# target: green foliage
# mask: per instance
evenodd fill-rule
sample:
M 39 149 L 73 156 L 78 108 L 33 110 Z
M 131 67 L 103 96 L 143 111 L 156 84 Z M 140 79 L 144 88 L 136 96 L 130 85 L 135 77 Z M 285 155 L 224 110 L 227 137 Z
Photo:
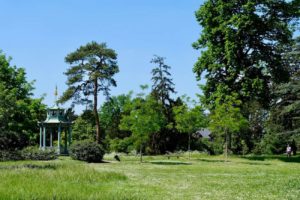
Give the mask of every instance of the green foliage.
M 180 132 L 185 133 L 191 134 L 202 129 L 203 128 L 207 127 L 208 123 L 208 119 L 204 113 L 204 109 L 200 105 L 196 105 L 194 101 L 194 103 L 193 107 L 189 107 L 189 100 L 183 104 L 184 105 L 174 107 L 173 109 L 175 116 L 176 127 Z
M 105 152 L 102 146 L 96 142 L 94 142 L 91 140 L 85 140 L 81 141 L 78 141 L 74 143 L 70 146 L 70 156 L 74 159 L 89 162 L 101 162 L 103 158 Z
M 93 119 L 94 119 L 92 111 L 88 110 L 87 110 L 75 120 L 73 125 L 72 128 L 72 139 L 75 141 L 89 139 L 93 140 L 95 137 L 95 127 Z
M 140 147 L 140 152 L 142 151 L 142 147 L 149 141 L 150 134 L 157 132 L 164 126 L 166 121 L 163 114 L 162 105 L 154 99 L 151 95 L 145 96 L 141 94 L 140 96 L 136 98 L 129 104 L 128 104 L 126 109 L 130 109 L 130 114 L 125 116 L 121 119 L 120 130 L 128 130 L 132 132 L 132 136 L 135 142 L 135 145 Z
M 208 122 L 207 118 L 204 113 L 204 109 L 200 106 L 195 104 L 195 101 L 193 107 L 189 107 L 189 98 L 187 98 L 187 102 L 186 102 L 182 105 L 173 108 L 174 116 L 175 120 L 176 128 L 179 132 L 184 133 L 188 135 L 188 151 L 190 151 L 191 143 L 191 134 L 195 133 L 203 128 L 207 127 Z
M 300 143 L 300 139 L 299 134 L 300 126 L 299 124 L 300 120 L 299 116 L 300 112 L 300 82 L 299 84 L 300 71 L 292 71 L 292 76 L 289 82 L 282 84 L 276 85 L 274 89 L 274 100 L 268 121 L 266 125 L 268 135 L 273 137 L 266 137 L 263 142 L 267 145 L 270 141 L 270 145 L 274 148 L 267 148 L 272 150 L 267 152 L 277 153 L 281 153 L 285 151 L 287 144 L 292 142 L 292 140 L 296 140 L 296 143 Z M 273 150 L 275 148 L 278 150 Z M 295 65 L 293 69 L 295 69 Z
M 295 23 L 299 18 L 300 2 L 297 0 L 288 1 L 278 0 L 241 1 L 231 0 L 227 1 L 221 0 L 205 2 L 196 13 L 197 20 L 202 27 L 202 33 L 198 41 L 193 44 L 194 48 L 198 49 L 202 49 L 202 53 L 194 67 L 194 71 L 199 79 L 205 73 L 206 83 L 202 88 L 204 93 L 204 103 L 214 108 L 215 100 L 214 94 L 217 90 L 219 86 L 228 88 L 223 94 L 229 94 L 233 92 L 238 94 L 238 98 L 244 102 L 256 100 L 261 103 L 264 107 L 268 107 L 271 99 L 270 93 L 273 82 L 277 83 L 287 81 L 289 77 L 288 69 L 284 66 L 282 50 L 278 46 L 291 45 Z
M 232 94 L 232 96 L 218 97 L 216 99 L 216 104 L 215 108 L 210 115 L 210 118 L 209 127 L 215 137 L 219 137 L 224 138 L 225 144 L 225 152 L 227 156 L 227 154 L 229 149 L 231 149 L 231 138 L 232 134 L 239 132 L 242 128 L 248 125 L 248 124 L 247 120 L 243 117 L 240 111 L 241 101 L 236 99 L 237 94 Z
M 0 149 L 8 149 L 13 150 L 17 148 L 20 149 L 31 143 L 36 143 L 36 134 L 38 130 L 37 122 L 45 118 L 45 106 L 42 102 L 43 98 L 37 99 L 32 98 L 33 83 L 28 82 L 26 79 L 26 74 L 24 69 L 15 67 L 10 65 L 10 58 L 7 58 L 0 50 Z
M 23 156 L 21 155 L 21 151 L 19 150 L 0 150 L 0 161 L 12 161 L 23 160 Z
M 128 137 L 121 139 L 117 138 L 113 139 L 110 140 L 110 150 L 117 152 L 119 152 L 130 153 L 133 149 L 134 151 L 134 141 L 132 137 Z
M 98 110 L 97 106 L 98 100 L 98 94 L 101 90 L 105 96 L 109 96 L 110 87 L 116 86 L 116 82 L 113 77 L 119 70 L 117 63 L 117 55 L 113 49 L 108 49 L 105 43 L 99 44 L 95 42 L 91 42 L 79 48 L 75 51 L 71 53 L 66 56 L 65 61 L 71 65 L 73 65 L 64 73 L 68 78 L 67 82 L 68 88 L 63 94 L 59 101 L 61 102 L 65 102 L 73 98 L 73 103 L 77 104 L 81 104 L 90 103 L 89 96 L 93 95 L 93 109 L 96 128 L 96 140 L 100 143 L 100 122 L 98 114 Z
M 129 94 L 125 94 L 111 97 L 108 101 L 104 103 L 101 107 L 99 115 L 100 115 L 102 126 L 105 132 L 105 136 L 110 139 L 114 139 L 118 138 L 122 139 L 131 135 L 131 132 L 129 131 L 120 130 L 119 126 L 122 117 L 130 114 L 130 111 L 125 109 L 126 105 L 130 104 L 132 100 L 131 98 L 132 94 L 132 92 L 127 93 Z
M 58 155 L 56 151 L 53 149 L 47 149 L 43 150 L 36 147 L 31 146 L 26 148 L 21 151 L 22 158 L 26 160 L 53 160 L 57 159 Z
M 172 101 L 170 95 L 176 93 L 175 91 L 174 84 L 171 78 L 171 73 L 168 71 L 172 68 L 171 67 L 165 64 L 165 58 L 158 56 L 155 55 L 151 62 L 152 63 L 158 66 L 152 69 L 152 79 L 153 83 L 152 88 L 152 93 L 156 99 L 158 99 L 167 110 L 167 107 L 171 105 Z

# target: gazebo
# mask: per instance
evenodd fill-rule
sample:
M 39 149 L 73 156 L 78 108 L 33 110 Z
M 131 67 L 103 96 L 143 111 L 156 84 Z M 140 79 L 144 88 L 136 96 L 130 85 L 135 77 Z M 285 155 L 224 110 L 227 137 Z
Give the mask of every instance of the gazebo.
M 51 148 L 55 148 L 53 144 L 53 141 L 57 140 L 57 150 L 58 154 L 68 154 L 68 148 L 70 145 L 72 141 L 72 137 L 71 128 L 72 122 L 69 121 L 66 116 L 65 111 L 63 108 L 58 107 L 58 103 L 56 105 L 52 107 L 47 109 L 47 116 L 46 120 L 42 122 L 38 122 L 38 124 L 40 128 L 40 148 L 42 149 Z M 62 144 L 62 139 L 64 140 L 64 144 Z
M 40 149 L 53 148 L 55 148 L 53 144 L 53 141 L 57 140 L 57 153 L 60 154 L 68 154 L 68 148 L 70 145 L 72 141 L 72 130 L 71 128 L 72 122 L 68 120 L 64 109 L 59 107 L 57 101 L 58 92 L 57 91 L 57 86 L 55 89 L 55 105 L 52 107 L 47 109 L 47 116 L 46 120 L 42 122 L 38 122 L 38 126 L 40 127 Z M 62 144 L 62 139 L 64 140 L 64 144 Z

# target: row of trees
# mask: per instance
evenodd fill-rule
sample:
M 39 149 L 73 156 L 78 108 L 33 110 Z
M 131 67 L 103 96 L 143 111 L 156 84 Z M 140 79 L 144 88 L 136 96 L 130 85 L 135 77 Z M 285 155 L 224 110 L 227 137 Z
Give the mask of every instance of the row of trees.
M 167 151 L 171 151 L 190 148 L 190 142 L 191 134 L 208 125 L 203 107 L 198 105 L 192 108 L 179 97 L 175 101 L 172 97 L 175 93 L 175 87 L 171 77 L 170 66 L 166 65 L 163 57 L 156 56 L 150 61 L 154 66 L 152 72 L 152 85 L 150 93 L 146 93 L 148 88 L 147 84 L 140 87 L 142 91 L 133 97 L 133 91 L 127 94 L 111 97 L 107 92 L 112 85 L 100 86 L 98 91 L 105 91 L 104 95 L 108 97 L 100 109 L 96 109 L 93 101 L 89 101 L 89 95 L 96 93 L 86 92 L 86 88 L 82 87 L 90 83 L 95 84 L 95 79 L 102 80 L 98 83 L 104 83 L 107 78 L 112 79 L 113 73 L 108 77 L 105 71 L 113 67 L 108 64 L 100 65 L 102 52 L 106 52 L 107 46 L 93 42 L 79 48 L 76 52 L 69 54 L 72 55 L 84 49 L 87 51 L 79 55 L 88 55 L 85 65 L 90 68 L 84 68 L 81 60 L 78 65 L 74 66 L 67 70 L 69 88 L 63 95 L 59 101 L 63 102 L 73 98 L 73 103 L 90 104 L 94 105 L 86 107 L 94 110 L 86 109 L 76 120 L 73 129 L 73 138 L 77 140 L 88 139 L 94 139 L 100 143 L 104 144 L 109 150 L 127 152 L 134 150 L 139 151 L 141 155 L 145 151 L 152 154 L 159 154 Z M 100 61 L 91 63 L 89 59 L 95 56 Z M 101 122 L 101 126 L 95 129 L 94 127 L 98 127 L 97 121 Z M 101 62 L 108 63 L 105 57 Z M 89 89 L 96 89 L 93 84 Z M 98 76 L 91 76 L 97 72 Z M 80 79 L 77 70 L 80 70 Z M 103 72 L 98 70 L 103 68 Z M 101 137 L 98 132 L 102 132 Z M 101 48 L 106 49 L 99 51 Z M 95 110 L 97 114 L 95 118 Z M 85 75 L 90 73 L 90 76 Z
M 300 39 L 293 36 L 298 24 L 300 13 L 300 0 L 287 1 L 281 0 L 228 0 L 207 0 L 196 13 L 197 20 L 203 29 L 200 38 L 192 45 L 196 49 L 201 49 L 201 54 L 193 69 L 199 80 L 204 75 L 206 82 L 201 88 L 204 94 L 200 96 L 200 104 L 183 97 L 175 98 L 176 91 L 170 72 L 170 66 L 166 65 L 164 58 L 156 56 L 151 60 L 152 70 L 152 84 L 150 92 L 146 93 L 147 86 L 141 86 L 142 91 L 134 97 L 132 92 L 110 98 L 110 88 L 116 86 L 114 75 L 119 72 L 116 52 L 102 43 L 91 42 L 66 56 L 65 60 L 70 66 L 65 73 L 68 87 L 59 100 L 60 104 L 72 100 L 73 104 L 84 104 L 89 108 L 76 118 L 74 126 L 74 140 L 91 138 L 104 145 L 110 150 L 129 152 L 133 150 L 155 154 L 164 153 L 168 151 L 197 149 L 215 153 L 282 153 L 287 143 L 300 144 L 299 125 L 299 89 Z M 45 106 L 40 99 L 32 98 L 33 83 L 27 82 L 24 69 L 10 65 L 10 59 L 0 52 L 0 149 L 22 148 L 27 145 L 36 143 L 37 133 L 36 121 L 43 119 Z M 208 126 L 212 132 L 210 140 L 199 138 L 198 130 Z M 100 91 L 104 94 L 107 100 L 98 99 Z M 100 101 L 102 106 L 98 107 Z
M 193 45 L 195 49 L 202 49 L 201 55 L 193 68 L 199 80 L 203 74 L 207 83 L 201 87 L 204 94 L 201 100 L 212 115 L 212 126 L 214 134 L 222 133 L 222 139 L 231 143 L 230 149 L 238 153 L 241 149 L 259 153 L 282 153 L 288 143 L 300 142 L 298 127 L 298 121 L 299 114 L 297 85 L 299 81 L 299 39 L 293 39 L 294 32 L 298 27 L 300 12 L 300 1 L 296 0 L 289 1 L 281 0 L 259 0 L 255 1 L 245 0 L 241 1 L 231 0 L 227 1 L 221 0 L 211 0 L 205 2 L 196 13 L 197 20 L 203 28 L 200 38 Z M 227 121 L 232 118 L 236 119 L 234 125 Z M 230 110 L 237 114 L 233 118 Z M 214 128 L 223 128 L 219 132 Z M 228 140 L 228 133 L 232 135 Z
M 231 151 L 235 153 L 282 153 L 287 143 L 299 143 L 298 120 L 299 111 L 298 107 L 299 55 L 299 39 L 293 39 L 294 32 L 297 28 L 300 12 L 300 2 L 296 0 L 290 1 L 279 0 L 237 1 L 211 0 L 205 2 L 196 13 L 197 20 L 203 28 L 202 33 L 198 41 L 193 44 L 194 49 L 201 49 L 201 55 L 194 67 L 194 71 L 199 79 L 204 75 L 206 82 L 201 88 L 204 94 L 200 97 L 201 103 L 191 108 L 186 102 L 179 98 L 175 100 L 171 98 L 175 90 L 169 71 L 170 67 L 166 65 L 162 57 L 155 57 L 151 62 L 157 65 L 152 72 L 153 87 L 149 95 L 142 95 L 132 98 L 130 94 L 116 97 L 104 104 L 100 110 L 101 118 L 110 118 L 110 123 L 103 122 L 103 131 L 112 146 L 131 144 L 135 142 L 135 135 L 143 135 L 140 147 L 147 145 L 149 152 L 158 153 L 181 148 L 180 143 L 183 139 L 181 132 L 191 133 L 205 126 L 210 127 L 212 141 L 198 146 L 205 146 L 208 151 L 218 153 Z M 110 112 L 115 105 L 120 111 L 117 115 L 109 114 L 102 111 Z M 187 126 L 179 124 L 183 121 L 187 121 L 192 120 Z M 185 111 L 191 113 L 183 117 L 181 113 Z M 201 126 L 193 117 L 200 118 Z M 192 113 L 200 107 L 200 113 Z M 205 116 L 204 109 L 210 114 Z

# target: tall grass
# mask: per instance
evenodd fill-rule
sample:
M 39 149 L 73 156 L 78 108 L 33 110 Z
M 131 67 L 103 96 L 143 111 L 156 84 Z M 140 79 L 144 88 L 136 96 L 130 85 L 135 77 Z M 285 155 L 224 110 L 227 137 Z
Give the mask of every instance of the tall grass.
M 138 157 L 121 155 L 121 162 L 115 162 L 110 154 L 105 158 L 109 163 L 89 164 L 64 158 L 60 160 L 43 162 L 35 161 L 9 162 L 0 162 L 0 199 L 173 199 L 260 199 L 300 199 L 300 165 L 296 157 L 293 162 L 286 162 L 282 157 L 268 157 L 264 159 L 231 157 L 229 161 L 225 162 L 222 156 L 211 157 L 204 155 L 192 154 L 192 159 L 188 160 L 185 156 L 168 160 L 165 156 L 145 156 L 145 163 L 139 164 Z

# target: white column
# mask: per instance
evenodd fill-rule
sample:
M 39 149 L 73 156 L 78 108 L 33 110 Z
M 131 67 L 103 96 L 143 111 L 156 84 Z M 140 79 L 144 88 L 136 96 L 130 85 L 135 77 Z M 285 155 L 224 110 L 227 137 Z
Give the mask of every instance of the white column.
M 42 147 L 42 135 L 43 127 L 44 126 L 40 125 L 40 150 Z
M 46 127 L 44 127 L 43 134 L 43 149 L 47 148 L 46 147 Z
M 52 128 L 50 128 L 50 146 L 52 149 L 53 145 L 53 137 Z
M 58 154 L 60 154 L 60 149 L 61 135 L 61 127 L 59 124 L 58 131 Z

